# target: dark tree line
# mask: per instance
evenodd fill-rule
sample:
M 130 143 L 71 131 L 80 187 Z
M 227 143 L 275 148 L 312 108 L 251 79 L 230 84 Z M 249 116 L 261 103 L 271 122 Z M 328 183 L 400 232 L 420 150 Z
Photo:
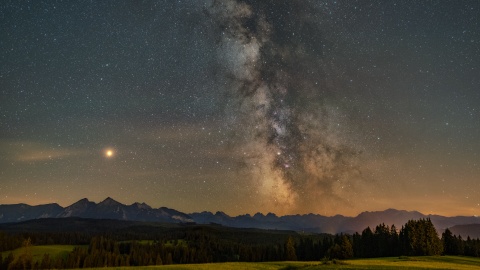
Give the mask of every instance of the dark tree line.
M 368 226 L 361 235 L 357 233 L 352 236 L 353 246 L 355 257 L 364 258 L 379 257 L 402 256 L 400 255 L 413 256 L 436 255 L 441 255 L 443 248 L 435 228 L 430 219 L 421 219 L 416 221 L 412 220 L 408 221 L 398 232 L 395 226 L 390 227 L 384 224 L 377 225 L 373 232 Z
M 0 232 L 0 252 L 2 252 L 12 250 L 17 248 L 21 246 L 24 239 L 22 238 L 25 238 L 17 235 L 13 235 L 7 234 L 3 232 Z
M 464 240 L 459 236 L 452 235 L 451 231 L 447 229 L 440 239 L 430 219 L 410 220 L 399 230 L 393 225 L 380 224 L 373 230 L 368 227 L 360 234 L 356 233 L 352 235 L 342 234 L 335 235 L 297 234 L 293 232 L 248 230 L 225 228 L 213 228 L 206 226 L 197 226 L 185 228 L 159 231 L 149 234 L 145 232 L 145 228 L 139 230 L 138 235 L 133 229 L 126 233 L 105 233 L 94 235 L 87 233 L 48 233 L 10 234 L 0 233 L 0 248 L 7 251 L 24 245 L 24 253 L 15 259 L 12 253 L 0 259 L 0 269 L 47 269 L 134 266 L 237 261 L 250 262 L 275 261 L 317 261 L 327 259 L 340 259 L 396 256 L 455 255 L 480 256 L 480 240 L 468 239 Z M 47 244 L 62 244 L 85 245 L 85 247 L 76 247 L 68 256 L 56 257 L 45 254 L 41 260 L 33 261 L 29 248 L 33 245 L 44 245 Z M 148 243 L 139 239 L 151 239 Z
M 443 249 L 444 254 L 453 255 L 463 255 L 467 256 L 480 257 L 480 239 L 472 239 L 468 236 L 466 240 L 463 240 L 461 236 L 453 235 L 451 231 L 447 228 L 442 235 Z

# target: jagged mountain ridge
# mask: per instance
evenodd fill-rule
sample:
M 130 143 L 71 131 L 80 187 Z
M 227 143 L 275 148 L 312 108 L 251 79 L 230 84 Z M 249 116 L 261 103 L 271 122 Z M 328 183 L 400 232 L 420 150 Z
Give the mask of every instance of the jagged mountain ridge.
M 32 206 L 24 204 L 0 205 L 0 223 L 6 223 L 23 221 L 42 218 L 60 218 L 75 217 L 99 219 L 108 219 L 157 222 L 170 222 L 174 223 L 187 222 L 194 222 L 189 216 L 176 210 L 163 207 L 155 209 L 143 203 L 135 203 L 131 205 L 125 205 L 109 197 L 99 203 L 92 202 L 85 198 L 67 207 L 63 208 L 57 204 Z M 46 210 L 51 209 L 51 211 Z
M 15 222 L 26 220 L 33 219 L 45 218 L 54 217 L 60 214 L 64 210 L 61 206 L 55 203 L 35 206 L 31 206 L 26 204 L 21 203 L 21 204 L 4 205 L 0 205 L 0 223 Z
M 480 224 L 480 217 L 470 216 L 447 217 L 436 215 L 425 215 L 419 212 L 390 209 L 384 211 L 364 212 L 355 217 L 349 217 L 338 215 L 329 217 L 316 214 L 294 215 L 278 216 L 273 213 L 264 214 L 260 213 L 253 215 L 248 214 L 232 217 L 223 212 L 205 212 L 187 214 L 165 207 L 153 208 L 144 203 L 134 203 L 130 205 L 125 205 L 109 197 L 99 203 L 92 202 L 85 198 L 65 208 L 55 203 L 51 204 L 32 206 L 24 204 L 0 205 L 0 223 L 10 223 L 42 218 L 61 218 L 74 217 L 98 219 L 106 219 L 140 221 L 178 223 L 195 222 L 201 224 L 214 223 L 231 227 L 288 230 L 322 233 L 336 233 L 345 232 L 349 233 L 360 232 L 368 226 L 374 229 L 376 225 L 383 223 L 390 226 L 394 224 L 398 229 L 410 219 L 430 218 L 439 232 L 443 232 L 443 230 L 457 225 Z M 469 231 L 462 230 L 462 237 L 466 237 Z M 471 231 L 470 235 L 479 235 L 478 231 Z M 475 230 L 478 230 L 479 226 L 469 226 Z

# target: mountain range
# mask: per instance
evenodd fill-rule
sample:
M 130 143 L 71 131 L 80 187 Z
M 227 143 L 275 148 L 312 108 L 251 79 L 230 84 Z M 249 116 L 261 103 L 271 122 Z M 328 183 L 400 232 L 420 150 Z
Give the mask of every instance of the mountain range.
M 17 222 L 35 219 L 46 218 L 59 218 L 76 217 L 98 219 L 109 219 L 124 220 L 141 221 L 164 222 L 182 223 L 189 222 L 193 222 L 190 216 L 175 210 L 164 207 L 155 209 L 144 203 L 135 203 L 131 205 L 125 205 L 109 197 L 99 203 L 92 202 L 85 198 L 69 206 L 64 208 L 55 203 L 42 205 L 32 206 L 25 204 L 0 205 L 0 223 L 6 223 Z
M 131 205 L 125 205 L 109 197 L 98 204 L 87 199 L 83 199 L 65 208 L 55 203 L 42 205 L 32 206 L 25 204 L 0 205 L 0 223 L 11 223 L 44 218 L 60 218 L 75 217 L 95 219 L 105 219 L 139 221 L 175 223 L 217 224 L 230 227 L 243 228 L 255 228 L 266 229 L 289 230 L 318 233 L 348 233 L 361 232 L 368 226 L 374 230 L 375 226 L 382 223 L 389 225 L 395 224 L 398 229 L 409 220 L 415 220 L 429 217 L 439 232 L 443 232 L 447 228 L 451 228 L 452 232 L 465 238 L 469 236 L 473 238 L 480 238 L 480 217 L 474 216 L 462 216 L 448 217 L 437 215 L 425 215 L 419 212 L 390 209 L 384 211 L 364 212 L 355 217 L 350 217 L 339 215 L 329 217 L 316 214 L 278 216 L 272 213 L 265 214 L 259 213 L 253 215 L 247 214 L 232 217 L 222 212 L 200 212 L 187 214 L 176 210 L 164 207 L 153 208 L 144 203 L 135 203 Z

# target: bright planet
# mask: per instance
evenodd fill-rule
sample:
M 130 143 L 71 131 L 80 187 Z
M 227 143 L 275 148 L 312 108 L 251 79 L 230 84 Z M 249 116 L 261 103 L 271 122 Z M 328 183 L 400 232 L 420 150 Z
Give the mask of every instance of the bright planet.
M 113 150 L 107 150 L 105 154 L 106 154 L 107 157 L 112 157 L 114 154 Z

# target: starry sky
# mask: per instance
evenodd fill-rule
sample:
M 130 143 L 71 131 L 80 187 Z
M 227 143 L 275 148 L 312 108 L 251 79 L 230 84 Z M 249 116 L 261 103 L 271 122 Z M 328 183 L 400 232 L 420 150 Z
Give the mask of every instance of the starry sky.
M 67 206 L 85 197 L 97 203 L 109 196 L 123 203 L 144 202 L 154 207 L 164 206 L 188 213 L 199 211 L 223 211 L 231 215 L 274 212 L 279 215 L 313 213 L 325 215 L 356 215 L 361 212 L 393 208 L 445 215 L 480 215 L 480 2 L 476 0 L 377 1 L 373 0 L 263 1 L 246 0 L 204 1 L 84 1 L 4 0 L 0 5 L 0 204 L 25 203 L 34 205 L 54 202 Z

